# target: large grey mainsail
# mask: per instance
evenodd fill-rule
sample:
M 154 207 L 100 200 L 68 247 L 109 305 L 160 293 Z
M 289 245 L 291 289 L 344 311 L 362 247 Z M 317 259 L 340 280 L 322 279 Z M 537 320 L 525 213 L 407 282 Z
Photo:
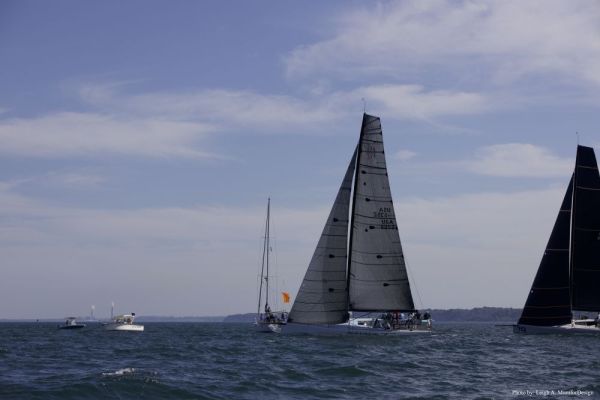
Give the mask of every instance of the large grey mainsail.
M 349 292 L 349 309 L 359 311 L 394 310 L 414 310 L 414 307 L 392 201 L 385 158 L 380 118 L 364 114 L 357 157 L 357 166 L 352 207 L 348 280 Z
M 347 320 L 348 300 L 346 285 L 348 223 L 351 189 L 356 160 L 357 151 L 355 150 L 332 208 L 294 303 L 288 317 L 288 322 L 312 324 L 337 324 Z

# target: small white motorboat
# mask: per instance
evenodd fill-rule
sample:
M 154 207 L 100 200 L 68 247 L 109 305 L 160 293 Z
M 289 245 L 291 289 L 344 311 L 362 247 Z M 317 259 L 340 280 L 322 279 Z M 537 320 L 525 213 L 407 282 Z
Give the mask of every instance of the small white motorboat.
M 105 325 L 105 330 L 114 331 L 120 331 L 141 332 L 145 330 L 143 325 L 134 324 L 135 313 L 128 314 L 118 315 L 113 318 L 111 322 Z
M 65 323 L 61 325 L 58 325 L 58 329 L 80 329 L 86 327 L 86 324 L 77 323 L 76 318 L 72 317 L 68 317 L 65 321 Z

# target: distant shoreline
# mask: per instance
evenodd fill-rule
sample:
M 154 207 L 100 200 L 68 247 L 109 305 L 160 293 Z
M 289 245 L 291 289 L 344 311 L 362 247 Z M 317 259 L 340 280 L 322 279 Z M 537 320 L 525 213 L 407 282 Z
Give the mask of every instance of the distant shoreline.
M 431 312 L 432 317 L 435 322 L 479 322 L 502 323 L 515 323 L 521 315 L 522 309 L 518 308 L 488 307 L 478 307 L 470 309 L 460 309 L 456 308 L 450 309 L 425 309 L 421 310 Z M 238 314 L 230 315 L 224 318 L 223 322 L 253 322 L 257 313 L 247 313 L 245 314 Z
M 435 322 L 468 322 L 513 323 L 517 321 L 520 316 L 522 310 L 517 308 L 489 307 L 478 307 L 470 309 L 461 309 L 457 308 L 449 309 L 427 309 L 432 315 Z M 256 313 L 241 313 L 224 316 L 185 316 L 181 317 L 171 316 L 147 316 L 139 315 L 135 320 L 139 322 L 179 322 L 202 323 L 248 323 L 254 321 Z M 16 318 L 12 319 L 0 318 L 0 323 L 30 322 L 49 323 L 54 323 L 64 321 L 64 318 L 41 318 L 37 319 L 27 318 Z M 104 319 L 92 321 L 87 320 L 88 317 L 79 317 L 78 319 L 85 323 L 97 323 L 108 320 Z

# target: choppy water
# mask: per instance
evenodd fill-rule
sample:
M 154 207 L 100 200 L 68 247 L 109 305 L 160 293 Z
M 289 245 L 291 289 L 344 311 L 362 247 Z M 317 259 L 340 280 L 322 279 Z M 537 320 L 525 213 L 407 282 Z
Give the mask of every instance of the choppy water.
M 476 398 L 526 398 L 528 390 L 536 398 L 553 398 L 540 391 L 554 390 L 557 398 L 590 398 L 600 397 L 600 337 L 572 336 L 515 336 L 510 329 L 481 324 L 438 324 L 434 334 L 399 337 L 342 336 L 338 337 L 283 336 L 256 333 L 246 324 L 164 323 L 147 323 L 144 333 L 106 332 L 96 325 L 77 331 L 57 330 L 54 324 L 0 324 L 0 399 L 128 399 L 132 398 L 151 399 L 314 399 Z M 557 395 L 558 390 L 583 391 L 578 395 Z

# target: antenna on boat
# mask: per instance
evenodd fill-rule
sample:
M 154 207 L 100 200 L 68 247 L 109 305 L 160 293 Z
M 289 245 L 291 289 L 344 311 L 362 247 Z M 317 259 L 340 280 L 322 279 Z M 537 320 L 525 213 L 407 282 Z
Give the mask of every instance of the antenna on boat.
M 578 131 L 574 132 L 576 133 L 577 143 L 578 146 L 579 144 L 579 135 Z
M 364 97 L 362 99 L 361 97 L 361 101 L 363 102 L 363 113 L 366 113 L 366 101 Z
M 114 309 L 115 303 L 113 302 L 115 301 L 111 302 L 111 319 L 113 319 L 114 315 Z

